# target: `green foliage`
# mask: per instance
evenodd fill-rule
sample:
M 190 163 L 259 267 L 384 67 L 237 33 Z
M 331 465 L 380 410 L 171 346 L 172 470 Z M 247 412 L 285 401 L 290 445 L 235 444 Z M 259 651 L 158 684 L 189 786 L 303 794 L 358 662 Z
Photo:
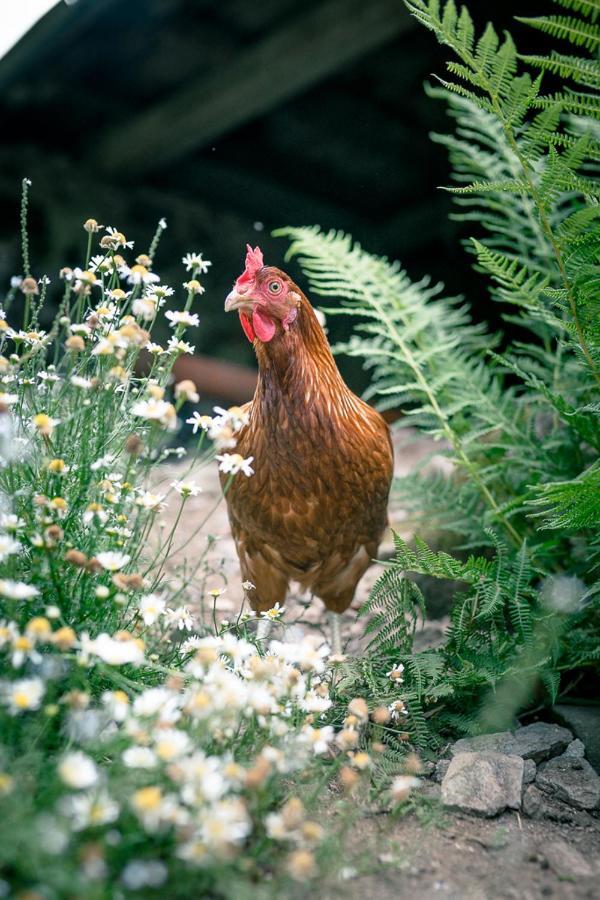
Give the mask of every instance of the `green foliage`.
M 374 376 L 370 394 L 385 408 L 402 408 L 400 428 L 412 426 L 432 436 L 453 465 L 450 476 L 429 473 L 426 467 L 396 482 L 394 495 L 420 533 L 450 532 L 456 553 L 435 552 L 420 539 L 413 550 L 396 535 L 396 556 L 376 584 L 366 607 L 372 637 L 368 684 L 364 664 L 356 669 L 350 689 L 387 697 L 386 667 L 398 656 L 406 667 L 407 729 L 417 744 L 430 745 L 447 732 L 503 726 L 529 702 L 554 701 L 566 685 L 561 674 L 572 668 L 598 669 L 599 596 L 597 531 L 600 518 L 599 422 L 600 322 L 598 298 L 600 250 L 600 194 L 595 177 L 599 155 L 600 113 L 597 96 L 588 91 L 600 84 L 600 64 L 588 55 L 600 41 L 597 0 L 558 0 L 568 13 L 519 20 L 578 48 L 578 56 L 550 49 L 548 56 L 521 56 L 510 33 L 500 37 L 491 23 L 477 36 L 469 11 L 450 0 L 405 0 L 409 10 L 453 53 L 439 86 L 425 88 L 431 97 L 444 100 L 454 125 L 452 134 L 432 136 L 448 150 L 456 213 L 471 237 L 464 243 L 510 331 L 496 336 L 472 321 L 468 306 L 425 279 L 413 283 L 398 264 L 369 254 L 344 234 L 299 227 L 284 230 L 315 293 L 340 300 L 328 313 L 352 316 L 354 335 L 336 350 L 362 358 Z M 412 627 L 420 601 L 407 586 L 405 572 L 464 583 L 453 600 L 450 626 L 444 646 L 411 655 Z M 579 84 L 542 94 L 544 71 Z

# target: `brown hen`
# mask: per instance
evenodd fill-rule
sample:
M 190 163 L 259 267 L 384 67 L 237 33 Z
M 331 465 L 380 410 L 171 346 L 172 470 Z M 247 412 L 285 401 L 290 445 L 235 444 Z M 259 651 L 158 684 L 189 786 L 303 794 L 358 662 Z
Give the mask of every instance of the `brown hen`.
M 238 435 L 237 451 L 244 457 L 254 456 L 255 473 L 250 479 L 238 474 L 231 482 L 225 498 L 243 577 L 256 587 L 249 593 L 252 608 L 262 613 L 284 602 L 289 583 L 293 580 L 322 600 L 331 616 L 333 651 L 341 652 L 339 615 L 350 606 L 359 580 L 373 560 L 387 522 L 387 504 L 393 469 L 393 453 L 388 427 L 381 415 L 356 396 L 344 383 L 332 355 L 326 336 L 308 299 L 284 271 L 264 265 L 261 250 L 247 247 L 246 267 L 226 300 L 225 311 L 238 310 L 246 336 L 253 342 L 259 365 L 259 379 L 253 400 L 245 408 L 250 420 Z

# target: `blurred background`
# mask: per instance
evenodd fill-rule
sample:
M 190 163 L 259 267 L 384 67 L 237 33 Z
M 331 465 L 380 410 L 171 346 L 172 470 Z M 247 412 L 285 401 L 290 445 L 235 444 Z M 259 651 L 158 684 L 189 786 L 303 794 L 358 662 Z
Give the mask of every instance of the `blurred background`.
M 443 74 L 444 52 L 431 35 L 414 21 L 398 0 L 80 0 L 68 3 L 43 0 L 5 1 L 0 26 L 0 113 L 3 139 L 0 151 L 0 286 L 21 271 L 18 222 L 20 179 L 31 178 L 31 248 L 35 275 L 49 274 L 58 293 L 58 267 L 82 264 L 87 236 L 81 226 L 88 216 L 123 230 L 138 252 L 146 252 L 160 217 L 168 222 L 154 266 L 164 282 L 178 287 L 185 278 L 181 258 L 186 251 L 200 251 L 213 262 L 199 306 L 201 326 L 189 333 L 201 358 L 191 367 L 205 399 L 241 402 L 251 396 L 254 358 L 235 317 L 223 314 L 223 298 L 242 269 L 245 243 L 260 243 L 268 263 L 282 265 L 287 242 L 270 236 L 276 226 L 313 224 L 350 231 L 368 250 L 400 260 L 414 280 L 426 274 L 445 282 L 450 293 L 463 293 L 473 303 L 476 317 L 497 323 L 494 311 L 460 244 L 460 225 L 452 221 L 450 196 L 437 188 L 448 181 L 445 151 L 430 140 L 428 132 L 449 130 L 443 104 L 424 95 L 423 84 L 435 72 Z M 500 30 L 517 13 L 537 14 L 547 5 L 536 0 L 499 0 L 470 7 L 480 26 L 490 17 Z M 343 373 L 355 391 L 364 388 L 367 376 L 350 360 L 339 359 Z M 536 32 L 512 24 L 525 52 L 536 52 Z M 335 317 L 329 324 L 331 339 L 345 338 L 349 324 Z M 295 264 L 286 268 L 304 286 Z

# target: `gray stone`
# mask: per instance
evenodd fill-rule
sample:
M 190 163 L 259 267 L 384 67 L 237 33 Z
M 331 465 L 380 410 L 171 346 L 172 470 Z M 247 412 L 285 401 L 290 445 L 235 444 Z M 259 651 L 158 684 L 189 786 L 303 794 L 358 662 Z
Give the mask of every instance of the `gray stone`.
M 439 759 L 436 765 L 435 770 L 433 777 L 435 781 L 441 783 L 447 771 L 451 761 L 450 759 L 444 759 Z
M 585 810 L 592 810 L 600 808 L 600 778 L 585 759 L 573 758 L 563 756 L 558 758 L 550 760 L 539 767 L 535 783 L 538 788 L 550 795 L 578 809 Z
M 600 707 L 576 706 L 565 704 L 554 706 L 553 710 L 564 724 L 572 730 L 576 737 L 582 741 L 586 749 L 586 757 L 598 773 L 600 773 Z
M 537 763 L 560 754 L 564 752 L 573 739 L 572 733 L 558 725 L 542 722 L 537 722 L 530 725 L 517 729 L 514 735 L 517 753 L 524 758 L 533 760 Z
M 531 759 L 524 760 L 523 783 L 526 784 L 532 783 L 535 780 L 537 768 L 536 763 Z
M 576 809 L 538 789 L 534 784 L 529 784 L 523 793 L 522 808 L 524 814 L 530 818 L 537 820 L 547 819 L 562 824 L 572 824 L 584 827 L 592 826 L 594 821 L 588 812 Z
M 500 732 L 461 739 L 452 746 L 450 751 L 453 756 L 462 752 L 493 752 L 511 755 L 519 756 L 525 759 L 531 759 L 537 763 L 560 754 L 565 750 L 572 741 L 573 737 L 570 731 L 557 725 L 543 722 L 539 722 L 516 729 L 514 734 L 507 732 Z
M 450 749 L 452 756 L 465 752 L 477 753 L 480 752 L 491 752 L 500 753 L 508 755 L 519 755 L 517 745 L 513 736 L 510 732 L 501 732 L 497 733 L 484 734 L 458 740 L 453 745 Z
M 506 809 L 520 809 L 524 766 L 523 760 L 517 757 L 493 752 L 461 752 L 454 756 L 442 781 L 441 798 L 444 805 L 488 817 L 494 816 Z
M 547 844 L 541 849 L 549 865 L 558 877 L 564 879 L 572 879 L 593 877 L 594 871 L 591 865 L 577 849 L 562 840 L 554 840 Z
M 579 739 L 575 739 L 570 743 L 565 751 L 561 756 L 565 757 L 583 759 L 585 756 L 585 748 L 583 742 Z

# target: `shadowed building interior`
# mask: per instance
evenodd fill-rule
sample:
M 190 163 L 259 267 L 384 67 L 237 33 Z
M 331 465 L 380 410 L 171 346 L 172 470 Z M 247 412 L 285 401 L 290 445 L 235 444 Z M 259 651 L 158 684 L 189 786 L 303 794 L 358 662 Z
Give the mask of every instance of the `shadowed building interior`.
M 446 282 L 449 292 L 467 294 L 482 319 L 496 315 L 460 247 L 460 227 L 449 219 L 450 196 L 437 188 L 448 180 L 445 152 L 428 138 L 428 131 L 449 129 L 443 105 L 425 96 L 422 83 L 434 72 L 443 73 L 444 53 L 429 33 L 417 25 L 399 0 L 220 0 L 80 0 L 74 5 L 56 5 L 0 62 L 0 110 L 3 138 L 0 154 L 0 284 L 20 272 L 18 225 L 19 183 L 24 175 L 32 179 L 31 240 L 35 275 L 49 274 L 58 297 L 56 266 L 80 264 L 87 239 L 81 225 L 90 215 L 136 239 L 136 252 L 146 251 L 160 216 L 169 221 L 154 265 L 163 281 L 178 287 L 186 276 L 179 259 L 187 250 L 200 250 L 213 262 L 199 306 L 201 325 L 190 334 L 199 354 L 253 366 L 253 352 L 236 323 L 222 313 L 223 298 L 241 269 L 245 242 L 261 243 L 267 261 L 282 265 L 286 244 L 269 233 L 277 226 L 314 224 L 351 232 L 368 250 L 399 259 L 414 280 L 427 273 Z M 367 377 L 346 359 L 339 364 L 353 387 L 359 390 Z M 203 385 L 212 397 L 225 372 L 213 367 Z M 330 325 L 332 339 L 347 335 L 348 323 L 335 319 Z M 252 382 L 240 374 L 240 393 L 246 397 Z M 506 3 L 506 22 L 516 4 Z

